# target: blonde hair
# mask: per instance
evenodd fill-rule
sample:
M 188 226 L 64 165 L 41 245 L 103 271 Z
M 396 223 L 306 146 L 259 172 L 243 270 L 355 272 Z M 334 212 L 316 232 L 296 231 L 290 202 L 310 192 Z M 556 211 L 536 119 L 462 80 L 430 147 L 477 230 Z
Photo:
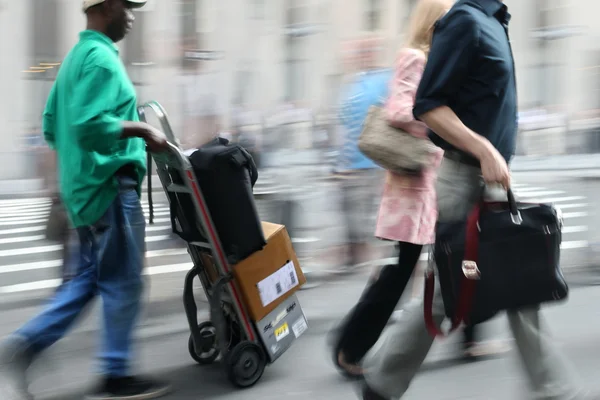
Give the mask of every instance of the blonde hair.
M 412 13 L 408 26 L 404 47 L 406 47 L 422 51 L 427 56 L 430 50 L 433 33 L 433 29 L 436 22 L 445 15 L 448 10 L 453 6 L 454 0 L 418 0 Z

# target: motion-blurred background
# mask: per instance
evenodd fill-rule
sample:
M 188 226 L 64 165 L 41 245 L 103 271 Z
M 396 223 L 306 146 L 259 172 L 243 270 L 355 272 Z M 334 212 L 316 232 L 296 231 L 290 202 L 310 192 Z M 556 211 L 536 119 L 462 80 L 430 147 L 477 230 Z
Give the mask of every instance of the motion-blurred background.
M 146 7 L 135 12 L 136 20 L 133 31 L 120 46 L 122 58 L 137 89 L 140 102 L 156 100 L 166 107 L 175 132 L 184 147 L 199 146 L 217 133 L 238 140 L 249 147 L 259 162 L 260 178 L 255 190 L 262 218 L 288 225 L 310 282 L 318 288 L 302 292 L 302 303 L 312 328 L 306 342 L 290 351 L 297 362 L 284 362 L 251 394 L 252 398 L 281 398 L 347 399 L 351 389 L 339 381 L 323 353 L 324 333 L 351 305 L 361 291 L 372 266 L 388 263 L 392 245 L 373 240 L 363 259 L 365 268 L 353 274 L 339 274 L 345 263 L 346 220 L 335 172 L 345 132 L 338 119 L 338 107 L 351 74 L 363 69 L 360 46 L 364 39 L 376 39 L 376 65 L 391 69 L 415 0 L 149 0 Z M 593 0 L 505 0 L 512 15 L 510 34 L 516 63 L 519 100 L 520 135 L 513 167 L 517 192 L 523 199 L 553 202 L 562 208 L 566 219 L 562 263 L 572 284 L 594 284 L 600 264 L 600 67 L 600 2 Z M 61 61 L 86 25 L 80 0 L 0 0 L 0 321 L 0 337 L 9 333 L 35 311 L 59 283 L 62 245 L 45 241 L 44 233 L 56 166 L 41 137 L 41 113 Z M 191 265 L 185 248 L 170 235 L 169 210 L 158 181 L 154 179 L 155 219 L 148 227 L 149 300 L 151 305 L 143 322 L 142 367 L 162 370 L 184 389 L 172 399 L 198 398 L 201 394 L 227 399 L 243 398 L 212 372 L 192 368 L 187 352 L 187 331 L 180 301 L 184 275 Z M 485 366 L 432 372 L 416 382 L 410 398 L 428 399 L 475 398 L 497 399 L 516 398 L 512 385 L 505 386 L 498 375 L 518 376 L 506 361 L 493 361 Z M 552 325 L 586 379 L 591 380 L 600 353 L 588 351 L 600 331 L 597 307 L 598 291 L 588 287 L 574 292 L 572 305 L 550 310 Z M 55 388 L 63 393 L 54 398 L 65 400 L 70 387 L 77 392 L 88 375 L 87 367 L 97 324 L 86 319 L 74 337 L 58 347 L 66 362 L 35 385 L 39 393 Z M 444 344 L 431 362 L 444 361 Z M 504 326 L 493 323 L 495 334 L 506 334 Z M 373 203 L 379 203 L 379 193 L 373 193 Z M 143 206 L 149 211 L 146 192 Z

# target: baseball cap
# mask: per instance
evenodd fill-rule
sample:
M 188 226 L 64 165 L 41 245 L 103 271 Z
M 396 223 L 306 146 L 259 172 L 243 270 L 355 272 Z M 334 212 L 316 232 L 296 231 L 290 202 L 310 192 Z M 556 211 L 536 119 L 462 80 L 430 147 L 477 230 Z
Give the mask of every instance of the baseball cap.
M 83 3 L 83 11 L 85 12 L 91 7 L 102 3 L 106 0 L 84 0 Z M 140 8 L 144 6 L 147 2 L 147 0 L 126 0 L 126 3 L 132 8 Z

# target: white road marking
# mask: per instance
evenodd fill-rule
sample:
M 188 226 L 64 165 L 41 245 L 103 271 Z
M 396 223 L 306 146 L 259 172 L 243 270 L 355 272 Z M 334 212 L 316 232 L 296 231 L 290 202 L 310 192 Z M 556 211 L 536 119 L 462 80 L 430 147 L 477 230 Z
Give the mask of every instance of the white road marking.
M 34 236 L 23 236 L 4 238 L 0 238 L 0 245 L 30 242 L 43 241 L 47 240 L 45 235 L 36 235 Z M 172 237 L 169 235 L 151 235 L 146 237 L 146 242 L 156 242 L 168 240 Z
M 37 226 L 29 227 L 16 228 L 10 229 L 0 230 L 0 236 L 5 235 L 10 235 L 35 232 L 42 231 L 46 229 L 46 225 L 41 225 Z
M 586 197 L 580 196 L 569 196 L 571 197 L 545 198 L 539 198 L 527 199 L 527 202 L 546 203 L 559 203 L 573 201 L 577 201 L 586 200 Z
M 0 273 L 19 272 L 41 269 L 55 268 L 62 265 L 62 260 L 56 260 L 32 262 L 8 265 L 0 265 Z M 152 258 L 174 256 L 187 255 L 187 248 L 183 249 L 173 249 L 149 251 L 146 252 L 146 258 Z
M 37 225 L 39 226 L 26 227 L 0 230 L 0 236 L 6 235 L 10 235 L 28 233 L 44 231 L 46 229 L 46 225 Z M 171 225 L 148 225 L 146 228 L 146 232 L 153 232 L 167 230 L 171 230 Z
M 566 192 L 562 191 L 540 191 L 524 192 L 524 193 L 517 191 L 516 193 L 517 197 L 521 197 L 525 198 L 530 197 L 537 197 L 550 196 L 563 194 Z
M 589 231 L 587 226 L 567 226 L 563 228 L 562 232 L 563 234 L 570 233 L 577 233 Z
M 23 221 L 21 219 L 20 225 L 26 225 L 43 224 L 47 223 L 47 218 L 42 218 L 40 219 L 27 220 Z M 170 222 L 170 217 L 168 218 L 155 218 L 154 221 L 156 223 L 161 223 Z M 12 221 L 8 222 L 4 221 L 0 221 L 0 226 L 14 226 L 16 223 Z M 146 219 L 147 224 L 148 223 L 148 219 Z
M 50 280 L 44 280 L 12 285 L 4 286 L 0 287 L 0 294 L 4 294 L 24 292 L 46 289 L 52 289 L 58 287 L 61 283 L 61 279 L 52 279 Z M 149 267 L 144 270 L 144 275 L 152 276 L 187 271 L 193 266 L 191 260 L 190 262 L 178 264 L 164 265 Z
M 563 217 L 564 219 L 579 218 L 587 217 L 589 213 L 585 212 L 572 212 L 570 213 L 563 213 Z
M 588 204 L 586 203 L 572 203 L 574 204 L 569 204 L 561 205 L 557 208 L 560 208 L 561 210 L 577 208 L 581 208 L 588 207 Z
M 16 218 L 19 216 L 27 217 L 38 216 L 36 217 L 48 216 L 50 213 L 50 208 L 48 207 L 34 210 L 7 210 L 0 207 L 0 219 L 5 218 Z M 169 207 L 161 206 L 157 206 L 153 208 L 156 215 L 159 212 L 164 212 L 169 213 Z M 149 207 L 143 207 L 144 212 L 147 213 L 149 212 Z

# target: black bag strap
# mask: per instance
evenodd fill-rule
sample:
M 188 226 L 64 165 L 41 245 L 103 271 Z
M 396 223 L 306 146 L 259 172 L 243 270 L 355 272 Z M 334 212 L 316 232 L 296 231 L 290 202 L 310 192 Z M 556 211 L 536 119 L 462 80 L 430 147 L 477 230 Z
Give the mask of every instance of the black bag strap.
M 149 224 L 154 224 L 154 211 L 153 207 L 152 184 L 152 158 L 151 153 L 147 151 L 147 194 L 148 198 L 149 216 Z
M 170 200 L 169 202 L 170 214 L 171 226 L 172 232 L 179 236 L 182 239 L 187 242 L 198 240 L 198 235 L 193 232 L 193 228 L 189 224 L 185 218 L 184 213 L 178 199 L 174 193 L 169 193 Z
M 250 176 L 251 180 L 251 184 L 253 187 L 258 178 L 258 173 L 256 165 L 253 158 L 247 150 L 241 146 L 238 146 L 239 152 L 234 152 L 231 156 L 231 161 L 238 167 L 242 167 L 247 166 Z

